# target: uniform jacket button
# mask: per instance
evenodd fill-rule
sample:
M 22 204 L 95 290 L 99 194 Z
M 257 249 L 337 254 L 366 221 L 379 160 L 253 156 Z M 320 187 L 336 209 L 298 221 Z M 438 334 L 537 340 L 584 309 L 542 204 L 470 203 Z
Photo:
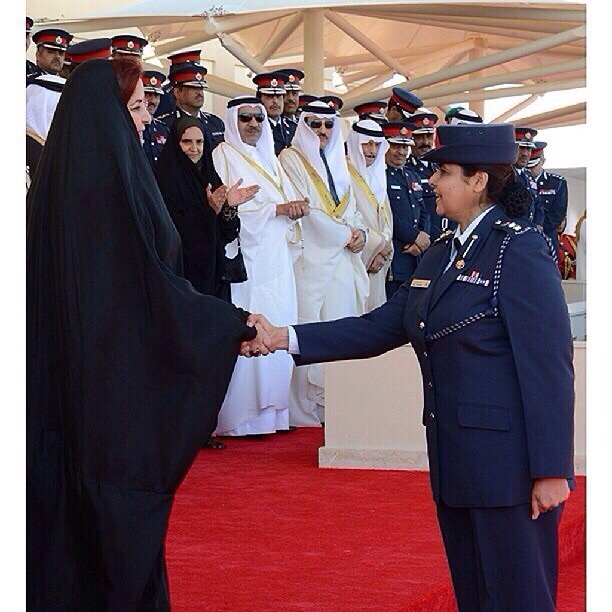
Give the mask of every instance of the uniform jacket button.
M 429 415 L 429 419 L 432 421 L 436 420 L 435 419 L 435 414 L 432 412 L 430 412 Z
M 430 390 L 431 389 L 433 388 L 433 384 L 430 380 L 427 384 L 427 386 Z
M 422 321 L 420 321 L 418 325 L 420 330 L 425 328 L 425 323 Z
M 426 358 L 428 357 L 428 354 L 425 350 L 423 353 L 423 357 Z

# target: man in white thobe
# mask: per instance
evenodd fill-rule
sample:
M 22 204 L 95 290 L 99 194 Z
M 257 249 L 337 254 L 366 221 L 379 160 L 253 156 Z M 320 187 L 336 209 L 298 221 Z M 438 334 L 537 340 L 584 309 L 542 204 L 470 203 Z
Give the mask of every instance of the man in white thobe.
M 369 283 L 369 294 L 366 306 L 368 312 L 383 304 L 386 300 L 385 284 L 386 276 L 390 266 L 393 251 L 392 240 L 393 233 L 392 216 L 387 191 L 387 182 L 385 164 L 385 155 L 389 146 L 379 124 L 370 119 L 359 121 L 353 124 L 347 140 L 348 162 L 357 209 L 361 214 L 367 227 L 367 237 L 365 246 L 362 252 L 362 259 L 368 273 Z
M 364 314 L 369 287 L 368 276 L 360 254 L 365 244 L 366 236 L 365 225 L 357 209 L 343 147 L 341 127 L 334 108 L 319 99 L 303 106 L 291 147 L 282 151 L 278 158 L 301 198 L 308 198 L 310 205 L 310 215 L 302 220 L 303 248 L 295 267 L 298 296 L 298 321 L 302 323 L 324 321 L 343 317 Z M 317 426 L 324 421 L 324 398 L 323 365 L 317 364 L 295 369 L 291 387 L 290 424 L 298 426 Z
M 248 278 L 245 282 L 231 284 L 231 297 L 234 304 L 252 312 L 266 312 L 272 320 L 288 323 L 297 321 L 297 300 L 293 264 L 300 247 L 300 232 L 295 221 L 308 212 L 308 203 L 297 199 L 291 183 L 281 167 L 274 153 L 273 137 L 264 106 L 255 97 L 241 97 L 230 101 L 225 117 L 225 142 L 220 143 L 213 152 L 213 159 L 216 170 L 224 184 L 232 185 L 241 178 L 248 184 L 257 184 L 261 187 L 253 199 L 239 206 L 238 214 L 240 219 L 239 247 L 242 251 Z M 289 386 L 294 367 L 292 359 L 288 354 L 277 353 L 266 359 L 251 360 L 239 356 L 219 417 L 216 434 L 232 436 L 262 434 L 289 429 Z M 238 245 L 231 243 L 235 251 L 227 253 L 231 257 L 235 255 Z

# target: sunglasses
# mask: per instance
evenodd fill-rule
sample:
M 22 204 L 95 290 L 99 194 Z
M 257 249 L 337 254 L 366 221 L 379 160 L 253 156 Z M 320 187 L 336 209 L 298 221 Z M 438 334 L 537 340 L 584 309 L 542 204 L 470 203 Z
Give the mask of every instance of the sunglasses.
M 239 121 L 243 123 L 248 123 L 254 118 L 258 123 L 262 123 L 265 119 L 265 115 L 261 113 L 254 114 L 246 113 L 239 113 L 238 116 Z
M 323 124 L 328 129 L 332 129 L 334 125 L 334 120 L 327 120 L 323 121 L 318 119 L 313 119 L 306 123 L 308 124 L 310 128 L 314 129 L 318 129 L 322 127 Z

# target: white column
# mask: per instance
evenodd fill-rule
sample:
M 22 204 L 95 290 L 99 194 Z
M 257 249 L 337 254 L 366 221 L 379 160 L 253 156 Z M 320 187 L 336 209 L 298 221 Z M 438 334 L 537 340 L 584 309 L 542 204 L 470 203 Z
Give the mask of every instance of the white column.
M 324 91 L 324 11 L 320 9 L 309 9 L 304 12 L 304 92 L 316 95 L 323 95 Z

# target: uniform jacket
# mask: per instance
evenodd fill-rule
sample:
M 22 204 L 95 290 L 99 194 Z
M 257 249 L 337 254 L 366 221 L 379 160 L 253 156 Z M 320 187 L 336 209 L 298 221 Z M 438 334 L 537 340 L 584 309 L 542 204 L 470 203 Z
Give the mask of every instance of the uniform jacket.
M 298 124 L 281 115 L 279 121 L 275 123 L 269 117 L 270 126 L 273 134 L 275 154 L 278 156 L 283 149 L 290 146 Z
M 294 357 L 297 364 L 375 356 L 410 341 L 415 351 L 422 371 L 424 398 L 423 422 L 426 427 L 431 483 L 435 500 L 457 507 L 488 507 L 516 505 L 530 502 L 532 479 L 542 477 L 573 477 L 573 347 L 568 314 L 555 261 L 543 236 L 533 227 L 509 221 L 498 206 L 486 215 L 454 259 L 463 269 L 453 265 L 443 274 L 450 256 L 452 234 L 440 238 L 424 255 L 411 282 L 404 284 L 385 305 L 359 318 L 347 318 L 332 322 L 295 326 L 301 355 Z
M 393 280 L 408 280 L 414 272 L 418 263 L 418 258 L 409 254 L 402 253 L 402 248 L 406 245 L 413 244 L 420 230 L 429 233 L 430 227 L 429 215 L 425 207 L 420 177 L 408 167 L 398 168 L 387 166 L 387 191 L 393 219 L 393 244 L 394 252 L 391 267 L 391 275 Z
M 222 119 L 213 114 L 201 111 L 200 110 L 197 117 L 202 123 L 204 133 L 205 141 L 211 151 L 221 142 L 224 141 L 224 135 L 225 127 Z M 175 111 L 166 115 L 158 117 L 170 129 L 175 120 L 188 113 L 177 107 Z
M 45 71 L 29 60 L 26 59 L 26 81 L 35 78 L 40 75 L 45 74 Z
M 145 126 L 145 129 L 143 135 L 143 148 L 145 155 L 151 166 L 153 168 L 169 135 L 169 130 L 165 123 L 156 118 L 152 118 L 151 123 Z
M 568 201 L 568 191 L 566 179 L 560 175 L 548 172 L 544 170 L 534 179 L 537 185 L 538 195 L 543 207 L 544 213 L 543 230 L 546 235 L 553 241 L 553 245 L 558 249 L 557 231 L 557 227 L 561 224 L 567 213 Z
M 524 222 L 529 222 L 537 226 L 542 227 L 544 222 L 544 209 L 542 200 L 540 198 L 537 184 L 530 172 L 527 169 L 524 168 L 515 170 L 519 181 L 528 189 L 531 195 L 532 199 L 528 212 L 521 218 Z
M 456 223 L 445 217 L 439 216 L 436 212 L 435 196 L 429 183 L 429 179 L 433 174 L 437 168 L 436 164 L 418 158 L 411 154 L 408 158 L 406 166 L 418 174 L 420 178 L 423 192 L 424 203 L 430 219 L 430 237 L 433 243 L 445 230 L 456 228 Z

